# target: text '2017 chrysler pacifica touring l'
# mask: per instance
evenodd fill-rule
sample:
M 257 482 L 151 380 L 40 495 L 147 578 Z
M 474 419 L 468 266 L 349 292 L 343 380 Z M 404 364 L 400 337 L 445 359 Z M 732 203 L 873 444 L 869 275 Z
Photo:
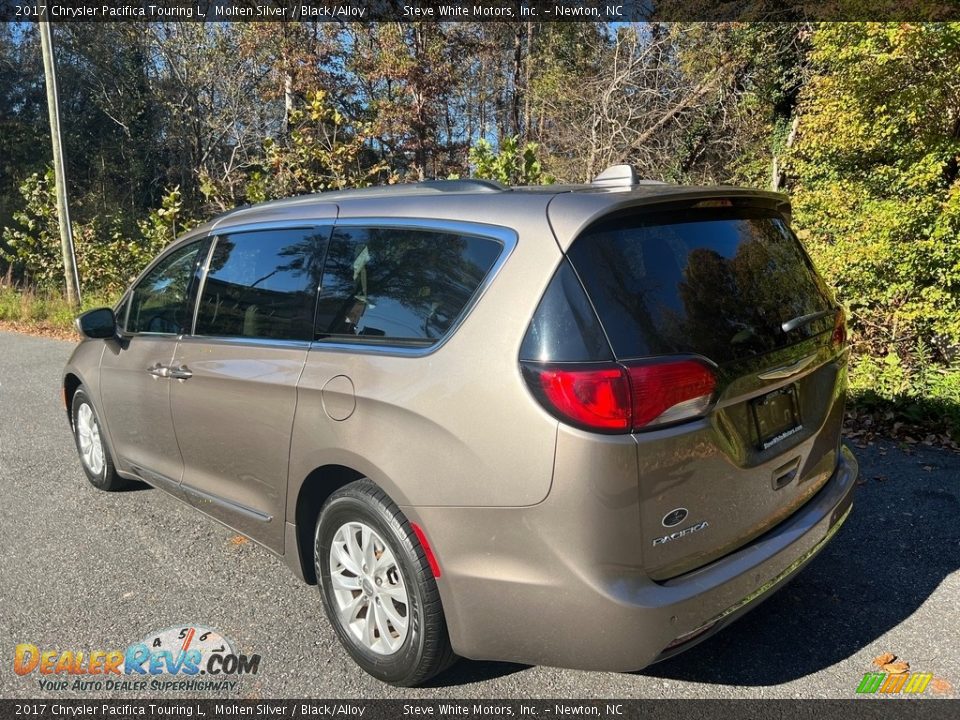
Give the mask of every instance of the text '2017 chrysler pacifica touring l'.
M 844 316 L 789 227 L 789 203 L 783 195 L 728 187 L 683 187 L 637 180 L 628 167 L 612 167 L 589 185 L 509 188 L 482 181 L 438 181 L 299 197 L 231 211 L 181 237 L 148 266 L 114 308 L 90 311 L 77 320 L 84 337 L 64 369 L 64 398 L 84 470 L 93 485 L 109 491 L 134 478 L 166 491 L 280 555 L 300 578 L 318 584 L 327 616 L 346 650 L 370 674 L 399 686 L 422 683 L 460 656 L 587 669 L 636 670 L 690 647 L 735 619 L 786 581 L 834 536 L 850 510 L 858 464 L 841 442 L 847 355 Z

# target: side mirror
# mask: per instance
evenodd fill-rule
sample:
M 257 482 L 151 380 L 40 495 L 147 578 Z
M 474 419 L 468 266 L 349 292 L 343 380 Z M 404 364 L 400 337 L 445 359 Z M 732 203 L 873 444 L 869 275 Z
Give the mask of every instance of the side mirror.
M 76 327 L 83 336 L 93 339 L 102 339 L 112 337 L 116 334 L 116 318 L 111 308 L 98 308 L 87 311 L 76 318 Z

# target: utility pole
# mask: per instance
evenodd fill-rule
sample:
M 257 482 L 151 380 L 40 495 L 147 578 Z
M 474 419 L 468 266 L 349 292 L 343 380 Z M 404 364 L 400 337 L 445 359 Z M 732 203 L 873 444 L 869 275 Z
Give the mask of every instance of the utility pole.
M 49 20 L 41 19 L 38 23 L 41 41 L 52 146 L 55 179 L 56 199 L 66 286 L 67 300 L 76 309 L 80 304 L 79 278 L 76 263 L 66 186 L 66 179 L 59 119 L 58 91 L 51 33 Z M 38 13 L 45 11 L 38 4 Z

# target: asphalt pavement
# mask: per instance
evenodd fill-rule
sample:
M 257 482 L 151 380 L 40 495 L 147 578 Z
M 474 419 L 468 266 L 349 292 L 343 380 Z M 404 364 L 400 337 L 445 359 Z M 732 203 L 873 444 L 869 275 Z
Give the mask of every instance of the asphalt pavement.
M 29 642 L 43 649 L 104 650 L 123 647 L 165 627 L 196 624 L 217 628 L 248 654 L 261 654 L 259 673 L 242 678 L 232 696 L 238 698 L 850 698 L 875 656 L 889 652 L 942 680 L 938 697 L 955 697 L 960 676 L 960 455 L 924 446 L 903 449 L 893 442 L 855 449 L 863 471 L 852 514 L 833 542 L 787 587 L 743 619 L 687 653 L 635 674 L 599 673 L 464 660 L 425 688 L 402 690 L 379 683 L 356 667 L 339 645 L 324 616 L 317 588 L 300 584 L 277 557 L 155 489 L 144 488 L 118 493 L 97 492 L 83 477 L 60 398 L 60 373 L 72 347 L 71 343 L 0 332 L 0 698 L 119 696 L 115 693 L 43 692 L 36 672 L 22 678 L 13 672 L 13 646 Z M 122 697 L 156 697 L 153 692 L 123 693 Z M 192 695 L 171 691 L 171 699 Z

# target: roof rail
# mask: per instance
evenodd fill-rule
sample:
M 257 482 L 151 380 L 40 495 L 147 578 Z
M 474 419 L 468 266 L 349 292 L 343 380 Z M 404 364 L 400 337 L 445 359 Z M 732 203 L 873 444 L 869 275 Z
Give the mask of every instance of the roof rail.
M 494 180 L 488 180 L 468 178 L 469 179 L 433 179 L 420 181 L 412 184 L 416 187 L 423 188 L 431 188 L 441 191 L 456 192 L 461 191 L 501 192 L 509 189 L 508 187 Z
M 660 181 L 644 179 L 639 179 L 633 167 L 627 164 L 620 164 L 608 167 L 604 170 L 592 180 L 591 184 L 595 186 L 617 188 L 631 188 L 640 185 L 662 185 L 667 184 Z
M 227 217 L 255 212 L 271 207 L 287 207 L 313 203 L 332 202 L 353 198 L 365 198 L 399 196 L 414 196 L 439 193 L 469 193 L 473 192 L 494 193 L 510 191 L 509 187 L 493 180 L 467 179 L 448 180 L 444 179 L 432 179 L 411 183 L 403 183 L 337 190 L 331 190 L 323 192 L 289 197 L 256 204 L 243 205 L 216 216 L 213 220 L 221 220 Z

